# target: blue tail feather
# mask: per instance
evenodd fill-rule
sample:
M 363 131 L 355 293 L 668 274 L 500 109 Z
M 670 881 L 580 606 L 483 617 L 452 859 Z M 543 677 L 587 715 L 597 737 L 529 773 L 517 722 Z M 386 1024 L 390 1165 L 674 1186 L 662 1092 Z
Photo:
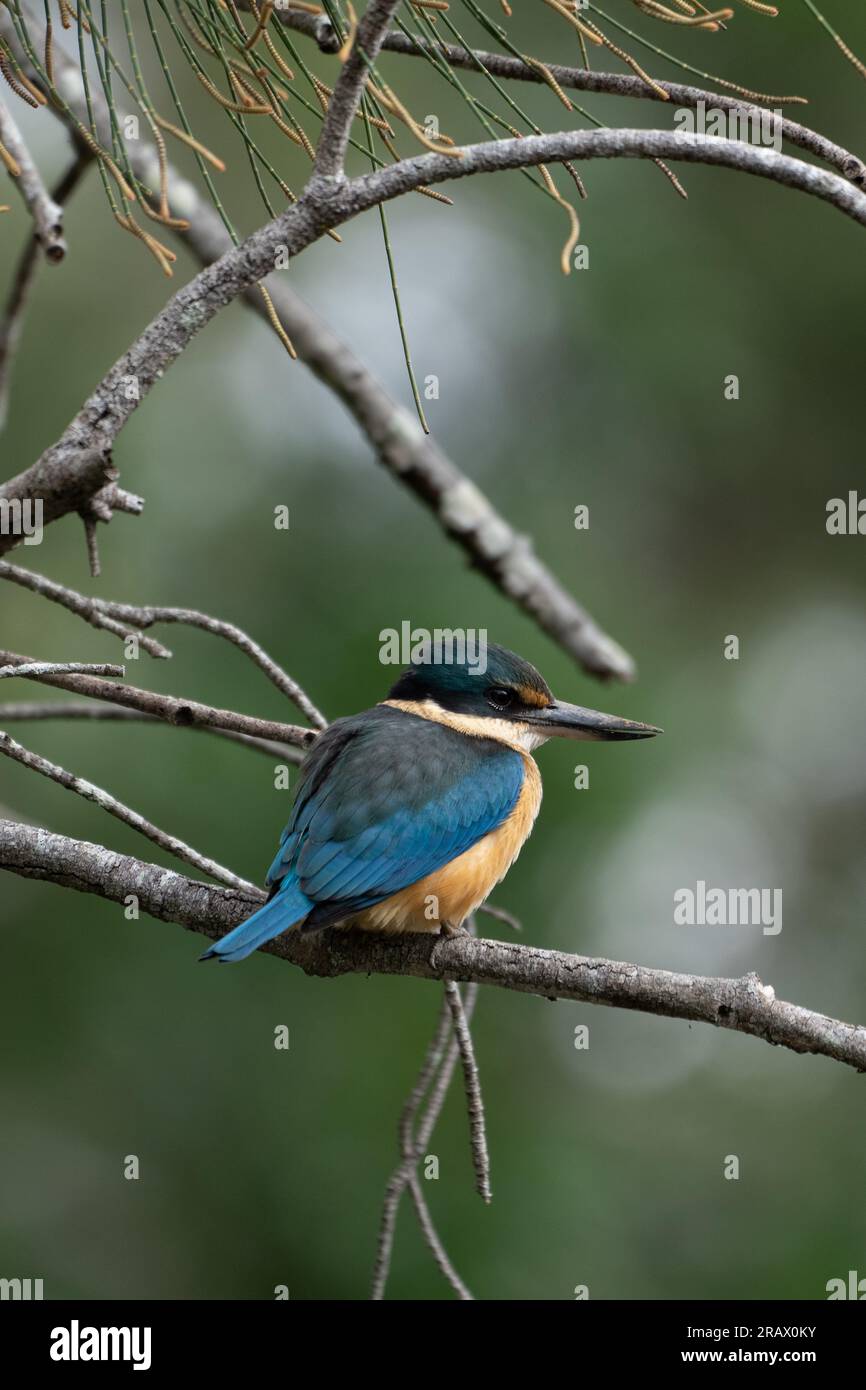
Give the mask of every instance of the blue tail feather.
M 281 934 L 305 918 L 312 910 L 313 904 L 302 891 L 296 877 L 288 875 L 273 898 L 250 917 L 202 954 L 201 960 L 216 958 L 223 962 L 236 962 L 244 959 L 258 948 Z

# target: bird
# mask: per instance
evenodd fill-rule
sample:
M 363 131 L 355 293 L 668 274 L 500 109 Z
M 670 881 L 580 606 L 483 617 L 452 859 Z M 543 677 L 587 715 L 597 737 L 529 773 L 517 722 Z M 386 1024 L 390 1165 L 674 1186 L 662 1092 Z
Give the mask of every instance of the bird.
M 456 660 L 417 659 L 402 672 L 384 700 L 368 710 L 334 721 L 315 742 L 302 767 L 291 817 L 267 876 L 268 901 L 199 957 L 228 963 L 240 961 L 289 929 L 309 933 L 336 926 L 394 933 L 434 931 L 444 935 L 456 935 L 508 872 L 533 828 L 542 798 L 541 776 L 532 752 L 552 737 L 605 741 L 649 738 L 663 730 L 558 700 L 532 664 L 505 648 L 488 643 L 485 667 Z

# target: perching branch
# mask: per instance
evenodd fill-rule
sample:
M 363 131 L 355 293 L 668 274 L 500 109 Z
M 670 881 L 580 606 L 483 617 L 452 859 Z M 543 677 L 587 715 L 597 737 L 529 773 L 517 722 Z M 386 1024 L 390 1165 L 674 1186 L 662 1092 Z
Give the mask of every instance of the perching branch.
M 49 263 L 57 263 L 63 259 L 67 249 L 63 234 L 63 208 L 48 192 L 15 120 L 4 101 L 0 97 L 0 143 L 13 161 L 13 167 L 7 166 L 33 220 L 34 232 Z
M 554 999 L 604 1005 L 712 1025 L 746 1034 L 795 1052 L 822 1055 L 866 1072 L 866 1026 L 843 1022 L 781 1000 L 752 973 L 740 979 L 711 978 L 464 935 L 447 940 L 425 933 L 396 936 L 334 930 L 308 934 L 290 932 L 262 948 L 315 976 L 332 979 L 345 974 L 375 974 L 478 983 Z M 160 920 L 174 922 L 216 940 L 255 910 L 259 900 L 237 890 L 214 887 L 97 845 L 5 820 L 0 822 L 0 867 L 22 876 L 48 881 L 117 902 L 134 892 L 143 911 Z

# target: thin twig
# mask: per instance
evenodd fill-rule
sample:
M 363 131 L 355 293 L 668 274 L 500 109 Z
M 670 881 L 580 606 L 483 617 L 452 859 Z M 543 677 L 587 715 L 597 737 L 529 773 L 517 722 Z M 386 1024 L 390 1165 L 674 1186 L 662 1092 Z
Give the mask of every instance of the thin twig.
M 480 1084 L 480 1079 L 471 1035 L 458 986 L 452 979 L 445 979 L 445 995 L 451 1014 L 461 1059 L 469 1120 L 472 1155 L 476 1178 L 476 1188 L 485 1203 L 491 1202 L 490 1168 L 483 1101 Z
M 452 1262 L 437 1231 L 425 1199 L 417 1172 L 413 1172 L 409 1180 L 409 1188 L 415 1207 L 422 1233 L 441 1272 L 462 1301 L 473 1301 L 473 1296 L 465 1284 Z
M 99 806 L 113 817 L 135 830 L 170 854 L 226 886 L 264 898 L 265 894 L 250 882 L 236 875 L 215 861 L 201 854 L 181 840 L 164 831 L 98 786 L 73 774 L 28 749 L 0 729 L 0 754 L 11 759 Z
M 115 620 L 104 600 L 86 596 L 24 568 L 5 561 L 0 561 L 0 579 L 5 579 L 63 606 L 96 628 L 107 631 L 125 641 L 132 636 L 136 636 L 142 648 L 152 657 L 166 659 L 171 657 L 171 652 L 152 638 L 139 634 L 131 627 Z
M 0 143 L 12 157 L 17 168 L 13 180 L 29 210 L 36 236 L 47 260 L 51 263 L 57 263 L 63 259 L 67 249 L 63 234 L 63 208 L 48 192 L 17 125 L 4 101 L 0 98 Z
M 80 668 L 67 665 L 60 668 L 62 674 L 46 673 L 50 664 L 33 662 L 30 658 L 6 651 L 0 651 L 0 661 L 9 669 L 0 668 L 0 675 L 27 675 L 48 685 L 150 714 L 166 722 L 185 727 L 195 726 L 223 729 L 281 743 L 285 742 L 306 749 L 316 737 L 315 731 L 297 726 L 258 718 L 196 702 L 124 684 L 113 684 L 92 674 L 96 668 L 86 665 Z M 106 672 L 123 674 L 123 667 L 107 667 Z
M 13 276 L 0 324 L 0 431 L 5 425 L 7 416 L 12 363 L 20 337 L 29 296 L 38 271 L 40 242 L 36 232 L 26 241 Z M 90 151 L 83 151 L 75 157 L 66 172 L 52 190 L 50 196 L 60 207 L 64 206 L 91 162 Z
M 398 1130 L 401 1159 L 388 1181 L 382 1211 L 372 1279 L 371 1299 L 376 1302 L 383 1298 L 391 1261 L 395 1228 L 400 1202 L 428 1145 L 446 1097 L 459 1056 L 459 1047 L 455 1041 L 446 1049 L 452 1029 L 451 1008 L 444 998 L 436 1027 L 417 1078 L 401 1112 Z M 467 1019 L 471 1019 L 478 993 L 477 986 L 471 985 L 467 991 L 464 1009 Z M 415 1121 L 423 1100 L 432 1084 L 432 1089 L 425 1112 L 415 1133 Z M 457 1282 L 451 1281 L 462 1298 Z
M 0 579 L 6 579 L 65 607 L 95 627 L 107 630 L 124 639 L 135 636 L 151 656 L 171 658 L 171 652 L 153 639 L 140 635 L 140 630 L 162 623 L 191 626 L 225 639 L 243 651 L 281 692 L 293 701 L 314 727 L 320 730 L 328 726 L 326 719 L 296 681 L 257 643 L 239 627 L 193 609 L 145 605 L 135 605 L 87 596 L 12 563 L 0 561 Z
M 518 933 L 522 932 L 523 928 L 522 924 L 518 918 L 506 910 L 492 905 L 488 903 L 483 903 L 478 910 L 510 927 L 514 931 Z
M 0 653 L 0 659 L 8 663 L 0 666 L 0 678 L 22 677 L 39 680 L 59 676 L 87 675 L 97 677 L 124 677 L 126 668 L 122 665 L 102 663 L 56 662 L 37 662 L 24 659 L 17 661 L 8 653 Z M 107 687 L 112 690 L 117 687 Z
M 175 727 L 154 715 L 126 707 L 78 702 L 51 701 L 47 702 L 0 702 L 0 723 L 57 721 L 145 723 L 163 727 Z M 279 759 L 296 765 L 303 761 L 305 751 L 298 747 L 229 730 L 202 725 L 190 725 L 192 730 L 233 742 L 260 752 L 272 759 Z
M 382 39 L 401 0 L 369 0 L 350 51 L 338 78 L 328 105 L 316 150 L 315 173 L 321 177 L 339 179 L 343 177 L 343 166 L 351 127 L 359 108 L 369 69 L 376 61 Z

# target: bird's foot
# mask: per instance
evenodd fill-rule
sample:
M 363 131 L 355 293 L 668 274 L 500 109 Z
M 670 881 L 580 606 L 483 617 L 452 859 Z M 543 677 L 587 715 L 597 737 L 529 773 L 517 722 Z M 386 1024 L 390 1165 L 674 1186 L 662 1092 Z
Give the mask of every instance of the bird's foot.
M 463 924 L 458 925 L 448 922 L 443 921 L 440 925 L 439 937 L 451 938 L 469 935 L 467 928 Z
M 435 968 L 438 964 L 437 958 L 441 949 L 448 940 L 470 935 L 465 926 L 442 921 L 440 925 L 439 932 L 430 956 L 430 962 Z

